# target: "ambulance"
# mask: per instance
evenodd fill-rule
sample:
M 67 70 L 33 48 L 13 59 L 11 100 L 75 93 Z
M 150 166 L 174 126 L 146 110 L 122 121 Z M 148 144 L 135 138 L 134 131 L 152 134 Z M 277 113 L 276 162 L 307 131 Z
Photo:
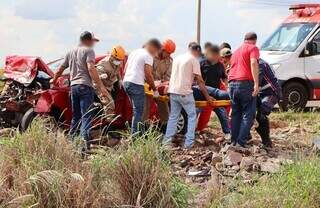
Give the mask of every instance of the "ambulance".
M 292 13 L 264 43 L 261 47 L 261 57 L 271 65 L 275 73 L 281 84 L 283 93 L 283 99 L 279 104 L 284 110 L 291 109 L 295 110 L 304 108 L 309 100 L 320 100 L 320 4 L 298 4 L 290 7 Z

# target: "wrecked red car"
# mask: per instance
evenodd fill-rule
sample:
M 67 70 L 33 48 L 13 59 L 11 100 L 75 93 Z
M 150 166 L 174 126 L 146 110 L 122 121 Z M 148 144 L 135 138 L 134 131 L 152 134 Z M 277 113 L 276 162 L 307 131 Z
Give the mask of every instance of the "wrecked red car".
M 21 56 L 7 56 L 5 62 L 4 75 L 0 80 L 5 83 L 0 96 L 0 125 L 6 127 L 18 126 L 27 124 L 24 118 L 26 113 L 32 109 L 36 103 L 37 98 L 41 95 L 41 92 L 49 89 L 50 85 L 49 81 L 53 75 L 53 73 L 49 68 L 39 57 Z
M 46 64 L 38 57 L 20 56 L 10 56 L 6 58 L 6 63 L 4 71 L 4 77 L 0 79 L 6 83 L 0 97 L 0 127 L 19 127 L 22 131 L 26 130 L 35 117 L 38 115 L 53 117 L 59 126 L 68 129 L 71 122 L 72 114 L 70 100 L 69 71 L 67 69 L 62 77 L 59 78 L 56 86 L 50 86 L 50 80 L 61 63 L 62 59 L 59 59 L 50 63 Z M 116 117 L 112 122 L 106 121 L 102 115 L 101 105 L 98 97 L 95 103 L 95 118 L 93 122 L 93 127 L 104 132 L 125 128 L 127 122 L 131 122 L 132 116 L 132 110 L 130 102 L 124 90 L 118 88 L 117 82 L 112 93 L 116 105 L 115 113 Z M 187 116 L 183 112 L 178 123 L 178 133 L 185 133 L 187 126 Z M 150 120 L 158 120 L 159 116 L 157 110 L 157 106 L 155 102 L 151 102 Z M 205 128 L 210 118 L 210 114 L 206 114 L 205 118 L 200 117 L 205 123 L 200 121 L 198 130 Z M 220 107 L 230 105 L 229 101 L 216 101 L 215 106 L 211 107 Z M 208 106 L 207 101 L 196 101 L 196 107 L 200 108 L 204 108 Z M 163 102 L 168 102 L 168 95 L 162 95 Z M 124 72 L 124 62 L 120 71 L 123 78 Z M 107 56 L 100 56 L 96 58 L 97 62 Z M 152 97 L 152 91 L 146 90 L 146 94 Z

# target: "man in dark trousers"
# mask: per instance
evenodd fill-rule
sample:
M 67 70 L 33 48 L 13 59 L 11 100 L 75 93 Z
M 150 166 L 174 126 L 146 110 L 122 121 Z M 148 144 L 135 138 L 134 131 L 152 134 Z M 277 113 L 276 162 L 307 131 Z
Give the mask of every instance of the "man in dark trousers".
M 280 86 L 276 77 L 269 64 L 264 61 L 265 60 L 259 59 L 259 83 L 260 88 L 259 90 L 259 94 L 257 98 L 257 110 L 256 119 L 259 125 L 256 129 L 262 140 L 263 145 L 266 147 L 272 147 L 272 142 L 270 138 L 270 129 L 268 116 L 271 112 L 274 107 L 279 101 L 282 95 L 281 90 L 281 86 Z
M 87 149 L 89 146 L 90 134 L 92 114 L 90 108 L 94 102 L 95 91 L 93 87 L 93 81 L 96 86 L 96 89 L 100 92 L 102 96 L 107 96 L 107 90 L 100 79 L 97 71 L 95 67 L 95 53 L 93 49 L 94 44 L 98 41 L 91 32 L 86 31 L 81 34 L 80 39 L 80 44 L 76 47 L 67 53 L 62 64 L 55 75 L 52 81 L 55 84 L 66 68 L 70 68 L 71 93 L 72 113 L 72 119 L 70 133 L 72 137 L 76 134 L 80 125 L 80 135 L 87 143 Z
M 227 85 L 227 77 L 224 66 L 220 61 L 220 51 L 219 46 L 215 45 L 211 44 L 213 45 L 207 47 L 207 49 L 206 58 L 202 61 L 200 63 L 201 69 L 201 73 L 207 87 L 216 88 L 214 89 L 219 89 L 222 82 L 223 82 Z M 223 108 L 215 108 L 214 111 L 216 114 L 219 120 L 224 134 L 225 134 L 225 139 L 230 140 L 231 136 L 231 131 L 229 127 L 229 122 L 227 113 L 225 108 L 221 107 Z M 221 93 L 225 93 L 226 97 L 215 97 L 213 98 L 220 99 L 229 99 L 229 97 L 227 91 L 221 91 Z
M 229 74 L 229 88 L 231 103 L 232 110 L 231 127 L 232 130 L 231 135 L 231 140 L 233 144 L 237 146 L 246 147 L 248 137 L 249 133 L 254 121 L 256 113 L 256 97 L 259 91 L 259 68 L 258 64 L 259 56 L 259 50 L 256 45 L 257 39 L 257 35 L 252 32 L 245 34 L 245 39 L 243 44 L 233 53 L 231 60 L 231 68 Z

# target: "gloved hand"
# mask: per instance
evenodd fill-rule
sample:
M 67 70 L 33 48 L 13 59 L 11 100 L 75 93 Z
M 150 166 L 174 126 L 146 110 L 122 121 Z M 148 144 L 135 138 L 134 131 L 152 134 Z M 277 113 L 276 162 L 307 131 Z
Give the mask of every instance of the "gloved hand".
M 159 92 L 156 90 L 155 92 L 154 90 L 153 97 L 155 98 L 159 98 L 160 96 Z

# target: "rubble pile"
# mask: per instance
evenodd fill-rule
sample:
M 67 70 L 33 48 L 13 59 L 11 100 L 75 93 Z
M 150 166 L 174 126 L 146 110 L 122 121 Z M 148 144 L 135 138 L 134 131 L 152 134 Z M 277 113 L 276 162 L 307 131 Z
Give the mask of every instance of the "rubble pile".
M 198 135 L 197 144 L 195 148 L 191 150 L 184 150 L 180 147 L 174 148 L 171 152 L 172 162 L 172 166 L 177 176 L 185 178 L 187 182 L 194 183 L 203 186 L 215 175 L 219 176 L 220 185 L 229 185 L 233 182 L 235 178 L 243 180 L 246 183 L 254 183 L 258 172 L 260 175 L 269 174 L 273 174 L 279 172 L 282 165 L 293 163 L 292 157 L 296 154 L 298 148 L 304 148 L 307 153 L 310 149 L 310 145 L 304 144 L 298 140 L 294 141 L 290 140 L 294 137 L 298 137 L 307 131 L 300 127 L 289 128 L 282 123 L 278 125 L 273 125 L 273 130 L 272 139 L 274 144 L 274 148 L 264 148 L 261 144 L 259 137 L 253 132 L 253 138 L 249 143 L 249 148 L 234 147 L 222 139 L 220 135 L 215 135 L 208 133 Z M 213 132 L 217 132 L 215 129 Z

